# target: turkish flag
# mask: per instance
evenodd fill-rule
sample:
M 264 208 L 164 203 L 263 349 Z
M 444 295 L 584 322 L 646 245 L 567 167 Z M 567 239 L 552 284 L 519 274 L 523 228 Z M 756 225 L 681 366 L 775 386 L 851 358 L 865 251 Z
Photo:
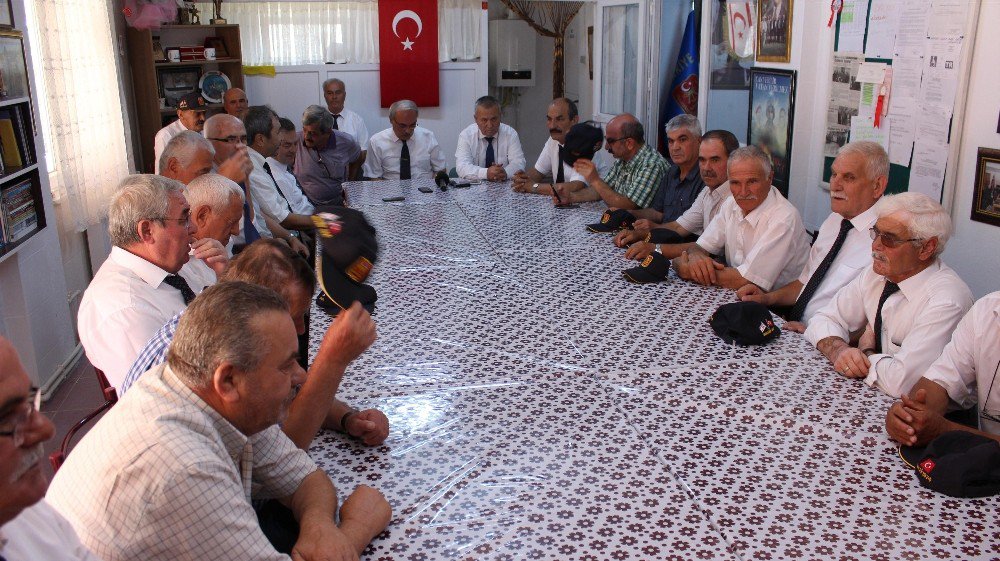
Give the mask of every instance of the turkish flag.
M 381 107 L 386 108 L 396 101 L 409 98 L 421 107 L 439 107 L 438 21 L 436 0 L 378 0 L 379 26 L 380 78 Z

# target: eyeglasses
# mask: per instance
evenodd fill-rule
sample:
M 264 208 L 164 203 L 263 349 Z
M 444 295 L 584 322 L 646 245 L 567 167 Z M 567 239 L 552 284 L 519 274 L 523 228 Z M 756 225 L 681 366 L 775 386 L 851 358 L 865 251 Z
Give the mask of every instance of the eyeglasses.
M 41 398 L 41 392 L 36 388 L 32 388 L 23 410 L 14 416 L 0 428 L 0 436 L 12 438 L 14 447 L 20 447 L 24 442 L 24 433 L 34 414 L 39 409 Z
M 183 212 L 181 217 L 177 218 L 167 217 L 162 217 L 158 219 L 161 221 L 175 221 L 181 224 L 190 224 L 191 218 L 190 209 Z
M 869 229 L 870 236 L 873 241 L 880 239 L 883 246 L 890 248 L 896 248 L 903 244 L 908 242 L 923 241 L 924 238 L 916 238 L 902 239 L 893 234 L 886 233 L 882 232 L 874 226 Z
M 622 137 L 623 138 L 618 138 L 606 137 L 605 140 L 608 146 L 610 146 L 619 141 L 626 140 L 626 138 Z
M 208 138 L 210 140 L 232 144 L 247 144 L 248 136 L 246 135 L 232 135 L 222 138 Z

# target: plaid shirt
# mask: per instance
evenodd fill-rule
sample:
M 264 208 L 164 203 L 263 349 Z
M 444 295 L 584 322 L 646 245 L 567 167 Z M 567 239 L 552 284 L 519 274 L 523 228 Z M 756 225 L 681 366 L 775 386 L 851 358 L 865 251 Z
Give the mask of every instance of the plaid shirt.
M 165 362 L 169 345 L 176 331 L 179 320 L 183 312 L 173 316 L 166 324 L 162 326 L 146 344 L 141 351 L 127 374 L 121 386 L 119 396 L 123 395 L 138 379 L 142 374 L 156 366 Z
M 668 163 L 662 156 L 653 150 L 648 145 L 644 145 L 628 163 L 617 159 L 604 180 L 615 191 L 629 198 L 640 208 L 645 208 L 649 206 L 668 168 Z

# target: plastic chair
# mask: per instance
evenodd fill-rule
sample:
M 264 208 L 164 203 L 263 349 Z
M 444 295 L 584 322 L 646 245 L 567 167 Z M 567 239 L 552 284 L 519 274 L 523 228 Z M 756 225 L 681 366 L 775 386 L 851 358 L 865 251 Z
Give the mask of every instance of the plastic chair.
M 111 407 L 117 402 L 118 398 L 116 389 L 109 383 L 104 373 L 100 369 L 94 368 L 98 381 L 105 399 L 105 402 L 96 409 L 84 417 L 73 426 L 67 433 L 63 439 L 59 448 L 49 456 L 50 463 L 53 469 L 53 472 L 57 472 L 65 460 L 69 452 L 69 447 L 76 433 L 85 426 Z

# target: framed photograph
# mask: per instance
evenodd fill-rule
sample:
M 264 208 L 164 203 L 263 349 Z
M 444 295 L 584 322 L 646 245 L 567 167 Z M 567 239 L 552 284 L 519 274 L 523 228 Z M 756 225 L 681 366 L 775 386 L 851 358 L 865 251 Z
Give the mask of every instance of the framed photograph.
M 200 67 L 180 67 L 176 68 L 163 68 L 158 70 L 158 77 L 160 97 L 165 98 L 167 107 L 175 107 L 182 96 L 190 92 L 198 89 L 201 75 L 201 71 Z
M 0 28 L 13 28 L 14 26 L 11 0 L 0 0 Z
M 791 70 L 783 70 L 760 68 L 752 68 L 751 73 L 750 102 L 750 111 L 747 136 L 749 144 L 759 147 L 771 156 L 774 175 L 773 184 L 787 197 L 788 193 L 789 165 L 792 142 L 796 72 Z
M 974 188 L 974 194 L 971 215 L 972 220 L 989 224 L 1000 226 L 1000 149 L 978 148 L 977 161 Z
M 756 60 L 763 62 L 790 62 L 790 53 L 793 0 L 758 0 L 759 24 L 757 30 L 757 49 Z
M 30 96 L 22 36 L 20 31 L 8 30 L 0 30 L 0 101 Z
M 749 69 L 754 65 L 754 52 L 755 38 L 749 36 L 755 20 L 756 2 L 735 3 L 724 0 L 714 0 L 712 7 L 712 24 L 710 70 L 710 90 L 749 90 L 750 82 Z

